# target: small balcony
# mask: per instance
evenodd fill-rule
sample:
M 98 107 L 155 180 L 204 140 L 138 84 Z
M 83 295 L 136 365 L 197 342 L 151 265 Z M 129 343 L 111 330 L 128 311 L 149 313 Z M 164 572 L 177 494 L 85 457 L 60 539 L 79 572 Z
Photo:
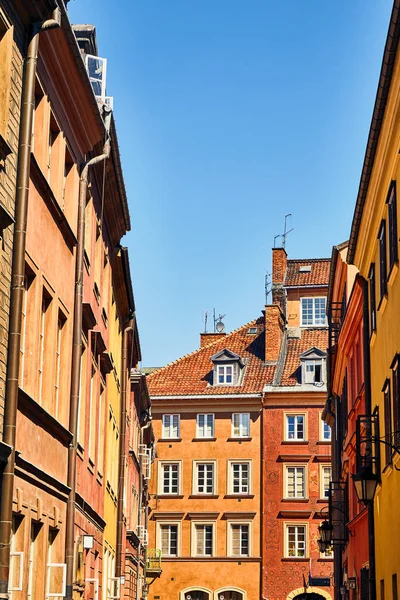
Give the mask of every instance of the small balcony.
M 147 577 L 154 579 L 161 576 L 162 570 L 162 564 L 161 549 L 147 549 L 146 565 L 146 569 Z

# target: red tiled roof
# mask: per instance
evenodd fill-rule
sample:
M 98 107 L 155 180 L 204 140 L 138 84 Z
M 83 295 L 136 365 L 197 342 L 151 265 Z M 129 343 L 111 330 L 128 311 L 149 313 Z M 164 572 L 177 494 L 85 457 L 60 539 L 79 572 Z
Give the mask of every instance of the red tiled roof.
M 301 339 L 289 338 L 287 348 L 286 359 L 280 385 L 283 386 L 293 386 L 299 383 L 298 374 L 298 370 L 300 366 L 300 354 L 314 347 L 316 347 L 325 352 L 327 351 L 328 343 L 328 331 L 326 328 L 301 329 Z
M 329 280 L 330 262 L 331 262 L 329 258 L 323 258 L 319 259 L 296 259 L 287 261 L 287 268 L 284 285 L 287 286 L 324 285 L 328 285 Z M 312 268 L 309 272 L 301 272 L 299 268 L 309 266 Z
M 272 381 L 275 366 L 265 366 L 265 334 L 264 317 L 260 318 L 245 325 L 225 336 L 161 368 L 147 376 L 147 382 L 149 390 L 151 396 L 173 395 L 173 396 L 202 394 L 209 395 L 220 394 L 261 393 L 265 384 Z M 211 359 L 213 355 L 226 348 L 237 354 L 246 361 L 244 378 L 240 386 L 214 386 L 210 385 L 213 366 Z M 248 334 L 247 329 L 258 326 L 258 334 Z

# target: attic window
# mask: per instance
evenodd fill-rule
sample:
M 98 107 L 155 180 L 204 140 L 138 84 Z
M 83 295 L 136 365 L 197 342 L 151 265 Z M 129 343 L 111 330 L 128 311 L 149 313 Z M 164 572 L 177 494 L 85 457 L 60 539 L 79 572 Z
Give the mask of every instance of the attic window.
M 247 334 L 257 334 L 258 330 L 258 328 L 256 327 L 251 327 L 247 330 Z
M 299 272 L 302 273 L 310 273 L 311 271 L 311 265 L 304 265 L 299 267 Z
M 326 353 L 314 347 L 300 355 L 301 363 L 301 384 L 312 384 L 318 386 L 322 386 L 326 381 Z
M 214 366 L 213 371 L 213 385 L 223 385 L 225 386 L 240 385 L 242 379 L 242 375 L 244 367 L 244 364 L 240 356 L 226 349 L 225 349 L 211 357 Z

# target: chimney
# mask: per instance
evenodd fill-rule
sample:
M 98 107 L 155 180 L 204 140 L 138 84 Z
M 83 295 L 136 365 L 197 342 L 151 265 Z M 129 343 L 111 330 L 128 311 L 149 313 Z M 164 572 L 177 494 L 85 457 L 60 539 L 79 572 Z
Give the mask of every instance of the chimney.
M 281 311 L 285 314 L 285 304 L 286 306 L 285 297 L 284 282 L 287 266 L 287 254 L 284 248 L 272 248 L 272 303 L 280 306 Z
M 284 324 L 283 316 L 279 306 L 275 304 L 265 306 L 265 358 L 266 362 L 277 362 L 279 355 Z
M 220 332 L 222 333 L 215 332 L 211 332 L 209 333 L 201 333 L 200 336 L 200 348 L 204 347 L 205 346 L 226 336 L 226 332 Z

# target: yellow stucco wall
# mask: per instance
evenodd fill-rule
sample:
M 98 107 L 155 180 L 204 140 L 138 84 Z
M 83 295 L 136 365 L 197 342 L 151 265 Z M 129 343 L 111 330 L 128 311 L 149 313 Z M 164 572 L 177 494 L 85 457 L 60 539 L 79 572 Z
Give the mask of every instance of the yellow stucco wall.
M 388 220 L 386 199 L 391 181 L 397 180 L 397 219 L 399 224 L 400 167 L 399 154 L 400 124 L 400 64 L 397 56 L 391 87 L 371 178 L 361 223 L 355 256 L 355 263 L 363 277 L 368 278 L 371 263 L 375 263 L 377 285 L 376 289 L 377 321 L 376 334 L 372 338 L 370 344 L 371 362 L 372 408 L 379 406 L 380 422 L 380 437 L 385 434 L 383 397 L 382 388 L 387 377 L 392 380 L 391 364 L 396 353 L 400 352 L 400 276 L 396 265 L 389 279 L 387 299 L 380 303 L 379 278 L 379 252 L 377 236 L 382 218 Z M 392 466 L 388 466 L 381 475 L 382 481 L 377 490 L 374 505 L 377 597 L 380 598 L 381 582 L 384 581 L 385 593 L 387 597 L 392 596 L 392 577 L 395 573 L 400 578 L 400 512 L 395 510 L 400 494 L 400 474 Z M 381 444 L 381 468 L 385 466 L 385 447 Z M 389 247 L 387 247 L 388 270 L 389 268 Z M 398 463 L 400 458 L 397 454 L 393 462 Z

